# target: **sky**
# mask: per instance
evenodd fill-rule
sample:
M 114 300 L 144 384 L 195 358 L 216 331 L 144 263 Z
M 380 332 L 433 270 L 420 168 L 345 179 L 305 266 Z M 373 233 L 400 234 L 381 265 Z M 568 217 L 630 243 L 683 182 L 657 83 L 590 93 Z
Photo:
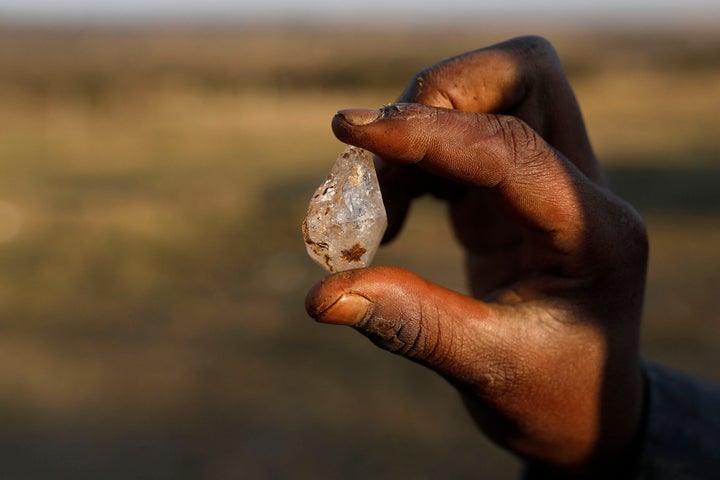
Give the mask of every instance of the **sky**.
M 506 0 L 500 1 L 478 0 L 375 0 L 349 1 L 327 0 L 0 0 L 0 20 L 79 21 L 112 21 L 197 20 L 287 21 L 292 20 L 308 21 L 397 20 L 450 20 L 480 18 L 517 18 L 521 20 L 564 18 L 566 17 L 623 21 L 664 20 L 668 21 L 720 19 L 720 0 Z

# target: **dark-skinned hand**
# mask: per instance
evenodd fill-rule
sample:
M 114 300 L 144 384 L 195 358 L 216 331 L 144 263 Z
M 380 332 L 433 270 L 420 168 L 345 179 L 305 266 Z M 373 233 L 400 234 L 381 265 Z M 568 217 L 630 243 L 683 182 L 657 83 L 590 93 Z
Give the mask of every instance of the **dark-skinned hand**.
M 554 48 L 542 38 L 523 37 L 446 60 L 418 73 L 396 103 L 378 110 L 350 109 L 339 111 L 331 125 L 338 139 L 374 152 L 388 216 L 388 242 L 399 232 L 413 199 L 426 192 L 447 200 L 455 235 L 464 249 L 472 297 L 453 292 L 400 268 L 374 267 L 330 275 L 312 288 L 306 299 L 307 312 L 320 322 L 352 326 L 379 346 L 433 369 L 459 390 L 474 421 L 491 439 L 534 465 L 560 473 L 594 476 L 621 474 L 631 466 L 642 421 L 643 389 L 638 342 L 647 257 L 647 239 L 641 218 L 607 189 L 586 132 L 579 108 Z

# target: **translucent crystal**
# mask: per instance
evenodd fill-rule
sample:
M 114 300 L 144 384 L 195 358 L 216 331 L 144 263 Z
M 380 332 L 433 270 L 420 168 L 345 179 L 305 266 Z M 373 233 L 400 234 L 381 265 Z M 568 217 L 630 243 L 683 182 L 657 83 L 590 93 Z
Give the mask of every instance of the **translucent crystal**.
M 312 259 L 331 272 L 337 272 L 369 265 L 377 250 L 387 226 L 387 220 L 377 177 L 371 156 L 364 150 L 350 145 L 337 159 L 329 175 L 315 192 L 309 204 L 307 214 L 302 226 L 303 235 L 308 253 Z

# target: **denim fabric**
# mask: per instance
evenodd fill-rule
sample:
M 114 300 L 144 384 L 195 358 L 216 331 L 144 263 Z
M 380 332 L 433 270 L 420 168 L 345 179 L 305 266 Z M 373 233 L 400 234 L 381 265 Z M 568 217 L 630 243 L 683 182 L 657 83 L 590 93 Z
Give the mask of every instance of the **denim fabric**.
M 704 382 L 669 368 L 646 362 L 645 371 L 648 383 L 648 407 L 646 428 L 639 479 L 646 480 L 712 480 L 720 479 L 720 386 Z

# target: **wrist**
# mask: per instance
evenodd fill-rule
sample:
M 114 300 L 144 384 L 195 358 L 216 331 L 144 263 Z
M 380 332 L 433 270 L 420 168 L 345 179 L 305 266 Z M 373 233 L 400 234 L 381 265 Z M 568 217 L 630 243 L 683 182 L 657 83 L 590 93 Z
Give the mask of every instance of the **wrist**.
M 576 414 L 591 416 L 596 412 L 593 422 L 596 426 L 566 445 L 569 455 L 560 456 L 563 447 L 557 446 L 551 448 L 547 456 L 538 455 L 533 458 L 525 458 L 525 478 L 530 480 L 541 479 L 631 479 L 636 477 L 640 465 L 646 433 L 647 415 L 647 389 L 642 370 L 638 364 L 637 368 L 621 376 L 616 373 L 611 375 L 605 372 L 605 379 L 597 397 L 597 403 L 584 409 L 585 413 L 575 409 Z

